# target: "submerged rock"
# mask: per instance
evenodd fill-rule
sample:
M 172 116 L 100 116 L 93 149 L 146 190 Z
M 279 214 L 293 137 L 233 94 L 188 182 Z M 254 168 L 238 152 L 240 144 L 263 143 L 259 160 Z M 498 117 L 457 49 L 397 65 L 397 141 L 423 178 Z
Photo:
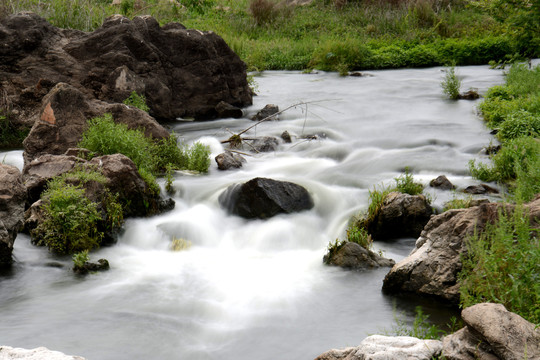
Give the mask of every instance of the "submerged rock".
M 441 190 L 451 190 L 455 189 L 455 187 L 448 179 L 445 175 L 440 175 L 435 179 L 431 180 L 429 184 L 431 188 L 432 187 L 437 188 Z
M 424 340 L 412 337 L 402 336 L 391 337 L 393 336 L 372 335 L 364 339 L 359 346 L 346 348 L 341 350 L 333 349 L 318 356 L 315 360 L 399 360 L 403 359 L 412 360 L 430 360 L 439 355 L 443 344 L 438 340 Z
M 256 152 L 267 152 L 276 151 L 278 146 L 279 146 L 279 142 L 276 137 L 267 136 L 263 137 L 254 139 L 253 140 L 251 144 L 250 149 Z
M 86 262 L 81 266 L 74 266 L 73 268 L 73 272 L 80 275 L 85 275 L 92 272 L 103 271 L 109 270 L 110 266 L 108 260 L 104 259 L 99 259 L 96 263 L 90 262 Z
M 24 213 L 26 197 L 26 189 L 23 183 L 22 176 L 19 170 L 15 166 L 0 164 L 0 267 L 9 266 L 12 262 L 12 254 L 14 242 L 18 232 L 22 228 L 24 220 Z
M 442 355 L 448 360 L 501 359 L 510 360 L 533 359 L 540 359 L 540 329 L 517 314 L 510 312 L 501 304 L 481 303 L 462 310 L 462 318 L 467 326 L 456 332 L 443 338 L 443 344 Z
M 277 105 L 271 104 L 267 104 L 264 108 L 258 111 L 255 115 L 251 117 L 251 120 L 258 121 L 265 119 L 272 120 L 276 120 L 278 119 L 276 114 L 279 112 L 279 108 Z
M 314 205 L 311 197 L 307 190 L 301 186 L 290 182 L 281 181 L 265 178 L 255 178 L 245 183 L 231 186 L 219 196 L 219 202 L 229 213 L 250 219 L 257 218 L 264 219 L 283 213 L 287 214 L 311 209 Z
M 362 270 L 383 267 L 391 267 L 395 264 L 395 260 L 388 259 L 378 255 L 372 251 L 365 248 L 354 242 L 347 241 L 336 249 L 335 251 L 331 251 L 324 256 L 323 261 L 325 264 L 330 265 L 337 266 L 348 269 Z

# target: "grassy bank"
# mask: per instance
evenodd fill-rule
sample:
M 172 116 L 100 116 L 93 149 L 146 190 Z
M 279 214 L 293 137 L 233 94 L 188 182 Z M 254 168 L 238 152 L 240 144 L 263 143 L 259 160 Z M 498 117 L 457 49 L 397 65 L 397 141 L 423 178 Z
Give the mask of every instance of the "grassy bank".
M 485 64 L 491 60 L 504 61 L 517 55 L 540 56 L 537 39 L 524 36 L 527 31 L 517 26 L 515 20 L 499 21 L 494 9 L 480 1 L 454 0 L 392 0 L 336 1 L 314 0 L 311 5 L 293 7 L 280 5 L 270 0 L 184 0 L 178 3 L 162 0 L 125 0 L 119 5 L 112 5 L 110 0 L 55 0 L 48 2 L 33 0 L 7 0 L 0 10 L 0 15 L 25 10 L 32 10 L 42 15 L 56 26 L 90 31 L 99 26 L 105 17 L 115 13 L 121 13 L 130 17 L 143 14 L 152 14 L 162 23 L 177 21 L 190 28 L 213 31 L 221 35 L 236 53 L 247 63 L 250 70 L 281 69 L 297 70 L 312 69 L 339 71 L 427 66 L 455 64 L 460 65 Z
M 497 132 L 496 136 L 501 143 L 500 149 L 492 156 L 490 164 L 471 162 L 472 175 L 484 181 L 496 181 L 507 186 L 511 199 L 517 203 L 516 209 L 512 212 L 501 211 L 497 222 L 487 227 L 486 231 L 471 238 L 468 243 L 468 256 L 463 258 L 463 269 L 460 275 L 462 305 L 466 307 L 480 302 L 494 302 L 504 304 L 509 310 L 517 313 L 535 324 L 540 324 L 540 242 L 538 230 L 531 227 L 528 214 L 522 204 L 534 198 L 540 191 L 540 66 L 530 69 L 523 65 L 515 65 L 507 72 L 505 85 L 492 87 L 479 107 L 488 126 Z

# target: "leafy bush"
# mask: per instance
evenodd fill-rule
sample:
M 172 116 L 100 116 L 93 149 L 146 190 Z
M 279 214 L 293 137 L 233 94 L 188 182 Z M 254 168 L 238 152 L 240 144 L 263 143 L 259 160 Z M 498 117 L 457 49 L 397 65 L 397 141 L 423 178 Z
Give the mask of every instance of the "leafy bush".
M 520 137 L 525 137 L 529 136 L 536 137 L 540 137 L 540 114 L 533 114 L 525 110 L 519 110 L 507 116 L 509 117 L 501 124 L 497 135 L 500 140 L 503 141 L 514 139 Z
M 146 103 L 146 99 L 144 95 L 140 95 L 133 91 L 128 98 L 124 100 L 124 104 L 138 108 L 146 112 L 149 112 L 150 108 L 149 107 Z
M 77 168 L 52 179 L 47 184 L 47 189 L 40 195 L 43 202 L 43 221 L 32 231 L 33 241 L 39 245 L 45 245 L 53 252 L 59 254 L 71 254 L 99 247 L 104 236 L 104 232 L 120 227 L 123 221 L 123 210 L 116 196 L 112 195 L 107 191 L 101 194 L 101 203 L 92 202 L 85 194 L 84 186 L 90 182 L 105 183 L 106 179 L 101 173 L 92 169 Z M 100 208 L 106 215 L 102 216 Z
M 448 96 L 450 99 L 455 100 L 459 99 L 460 93 L 461 82 L 455 72 L 455 67 L 451 67 L 445 71 L 446 73 L 441 85 L 444 94 Z
M 500 212 L 496 223 L 488 226 L 482 234 L 476 234 L 467 241 L 467 255 L 462 258 L 463 267 L 459 275 L 461 302 L 464 308 L 478 303 L 487 302 L 501 303 L 509 310 L 536 324 L 540 324 L 540 272 L 538 267 L 540 263 L 540 245 L 537 231 L 531 229 L 528 216 L 521 206 L 517 206 L 512 213 Z
M 395 178 L 394 179 L 396 183 L 396 190 L 402 193 L 411 195 L 415 195 L 422 194 L 424 186 L 420 183 L 414 182 L 413 175 L 409 172 L 409 168 L 407 166 L 405 169 L 405 173 Z
M 77 253 L 72 256 L 72 260 L 74 265 L 73 269 L 75 270 L 84 268 L 85 263 L 87 263 L 90 259 L 88 250 L 83 250 L 85 251 L 79 252 Z

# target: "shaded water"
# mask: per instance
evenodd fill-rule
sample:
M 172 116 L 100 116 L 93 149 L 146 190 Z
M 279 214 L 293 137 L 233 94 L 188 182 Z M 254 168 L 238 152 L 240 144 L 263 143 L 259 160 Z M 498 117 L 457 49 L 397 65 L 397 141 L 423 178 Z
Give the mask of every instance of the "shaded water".
M 175 176 L 176 208 L 167 214 L 147 219 L 129 219 L 117 245 L 92 252 L 92 259 L 107 258 L 112 266 L 110 271 L 81 278 L 70 273 L 71 259 L 53 257 L 45 249 L 32 247 L 27 236 L 19 235 L 15 244 L 16 265 L 0 279 L 0 344 L 29 348 L 43 346 L 92 359 L 312 359 L 327 349 L 356 345 L 367 335 L 391 328 L 396 313 L 403 313 L 404 319 L 411 320 L 417 302 L 381 294 L 382 279 L 389 269 L 353 273 L 321 264 L 328 242 L 343 236 L 349 216 L 367 208 L 369 189 L 378 184 L 392 182 L 408 165 L 418 181 L 425 183 L 443 173 L 455 184 L 462 187 L 476 182 L 468 176 L 467 161 L 481 157 L 478 152 L 493 139 L 475 114 L 475 102 L 445 100 L 440 91 L 441 68 L 407 70 L 373 71 L 369 77 L 341 78 L 335 74 L 323 73 L 309 75 L 290 72 L 267 72 L 256 78 L 260 88 L 249 115 L 270 102 L 283 108 L 297 103 L 318 101 L 286 111 L 277 122 L 262 123 L 250 135 L 278 135 L 286 129 L 293 137 L 293 144 L 281 144 L 278 151 L 249 157 L 243 169 L 220 173 L 213 160 L 209 174 L 201 177 L 178 172 Z M 259 176 L 295 182 L 310 190 L 316 205 L 311 211 L 276 217 L 265 221 L 240 219 L 226 214 L 219 206 L 217 198 L 227 186 Z M 220 141 L 254 123 L 246 119 L 205 122 L 177 122 L 171 127 L 186 142 L 201 141 L 211 146 L 213 157 L 223 151 Z M 481 66 L 458 68 L 464 89 L 475 87 L 481 92 L 502 81 L 502 72 Z M 374 245 L 389 257 L 400 261 L 413 248 L 415 239 L 406 238 Z M 429 300 L 422 305 L 435 320 L 446 321 L 453 311 Z M 168 249 L 173 237 L 191 240 L 191 249 L 175 253 Z M 438 207 L 453 196 L 450 192 L 428 190 Z M 21 152 L 0 153 L 5 162 L 22 166 Z M 302 140 L 303 135 L 319 134 L 317 140 Z

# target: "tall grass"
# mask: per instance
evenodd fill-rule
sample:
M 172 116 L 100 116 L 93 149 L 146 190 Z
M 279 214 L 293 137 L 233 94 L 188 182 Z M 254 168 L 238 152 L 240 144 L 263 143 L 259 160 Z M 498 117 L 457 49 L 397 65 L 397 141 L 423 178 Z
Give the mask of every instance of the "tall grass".
M 485 231 L 481 234 L 476 234 L 467 241 L 467 255 L 462 258 L 463 267 L 459 276 L 461 300 L 461 305 L 465 307 L 484 302 L 494 302 L 503 304 L 508 310 L 519 314 L 533 323 L 540 325 L 540 240 L 538 236 L 538 231 L 531 228 L 528 215 L 522 206 L 517 206 L 513 212 L 500 211 L 497 223 L 487 226 Z

